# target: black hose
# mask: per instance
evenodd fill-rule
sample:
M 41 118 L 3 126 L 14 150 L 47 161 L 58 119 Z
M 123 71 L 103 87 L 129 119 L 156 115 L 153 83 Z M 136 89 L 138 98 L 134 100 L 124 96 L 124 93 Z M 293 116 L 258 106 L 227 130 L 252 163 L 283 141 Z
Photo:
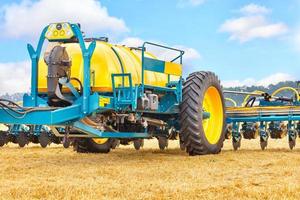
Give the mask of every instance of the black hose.
M 19 111 L 12 108 L 14 107 L 11 107 L 5 104 L 0 102 L 0 106 L 10 110 L 16 113 L 21 114 L 25 114 L 26 111 Z
M 256 99 L 256 97 L 252 97 L 247 101 L 247 103 L 245 104 L 245 107 L 253 107 L 254 103 Z M 250 103 L 251 103 L 251 104 Z M 250 104 L 250 105 L 249 105 Z
M 0 99 L 0 103 L 2 101 L 3 102 L 7 102 L 11 104 L 16 106 L 17 107 L 21 109 L 25 109 L 16 103 L 10 100 L 4 99 Z
M 74 80 L 78 82 L 80 86 L 80 93 L 84 92 L 83 91 L 83 87 L 82 82 L 77 78 L 74 77 L 70 78 L 70 80 Z
M 16 113 L 15 110 L 14 110 L 10 108 L 8 108 L 4 106 L 1 104 L 0 105 L 0 109 L 4 110 L 7 114 L 14 118 L 19 119 L 24 118 L 26 114 L 27 113 L 21 114 L 20 115 L 22 116 L 18 116 L 14 115 L 7 110 L 11 110 L 11 111 Z
M 14 118 L 18 119 L 22 119 L 23 118 L 29 113 L 36 111 L 42 111 L 53 110 L 57 108 L 31 108 L 25 109 L 19 106 L 17 107 L 23 110 L 25 111 L 20 111 L 13 108 L 12 107 L 5 104 L 1 102 L 0 103 L 0 109 L 4 110 L 7 114 Z M 21 116 L 17 116 L 11 113 L 12 112 L 19 115 Z

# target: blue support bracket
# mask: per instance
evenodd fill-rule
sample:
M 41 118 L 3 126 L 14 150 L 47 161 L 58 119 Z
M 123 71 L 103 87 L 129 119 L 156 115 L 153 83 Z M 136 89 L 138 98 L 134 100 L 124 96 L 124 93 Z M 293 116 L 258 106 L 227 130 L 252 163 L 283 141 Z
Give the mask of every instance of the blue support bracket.
M 241 136 L 239 128 L 239 124 L 237 123 L 233 123 L 232 130 L 232 138 L 237 142 L 241 140 Z
M 80 104 L 76 104 L 71 106 L 63 108 L 50 110 L 47 108 L 34 111 L 21 115 L 8 110 L 6 109 L 0 109 L 0 119 L 1 123 L 8 124 L 24 124 L 31 125 L 29 124 L 36 125 L 67 125 L 72 122 L 82 118 L 81 110 L 81 106 Z
M 80 29 L 77 24 L 72 24 L 71 27 L 77 38 L 79 42 L 79 44 L 81 48 L 82 53 L 84 62 L 84 72 L 83 95 L 83 99 L 82 110 L 84 115 L 87 115 L 89 110 L 89 97 L 91 92 L 90 89 L 91 84 L 90 75 L 91 71 L 90 70 L 90 64 L 91 58 L 94 52 L 96 46 L 96 42 L 94 41 L 93 41 L 89 44 L 88 48 L 86 47 L 84 39 L 82 33 Z
M 267 141 L 269 137 L 269 136 L 266 130 L 266 125 L 264 121 L 263 121 L 261 122 L 260 123 L 260 128 L 259 126 L 260 132 L 259 130 L 260 136 L 260 140 L 263 141 Z
M 9 132 L 10 134 L 17 135 L 21 132 L 28 132 L 30 131 L 29 127 L 23 124 L 15 124 L 11 126 Z
M 136 110 L 137 106 L 138 87 L 133 87 L 131 74 L 129 73 L 123 73 L 121 74 L 112 74 L 112 83 L 113 91 L 114 103 L 114 107 L 117 109 L 121 109 L 128 106 L 131 106 L 131 110 Z M 122 84 L 118 86 L 116 84 L 116 78 L 119 78 L 117 77 L 122 78 Z M 128 81 L 128 85 L 125 84 L 125 79 L 129 80 Z
M 295 141 L 297 137 L 296 131 L 295 129 L 295 125 L 291 122 L 293 121 L 288 121 L 288 123 L 287 127 L 288 131 L 289 141 Z

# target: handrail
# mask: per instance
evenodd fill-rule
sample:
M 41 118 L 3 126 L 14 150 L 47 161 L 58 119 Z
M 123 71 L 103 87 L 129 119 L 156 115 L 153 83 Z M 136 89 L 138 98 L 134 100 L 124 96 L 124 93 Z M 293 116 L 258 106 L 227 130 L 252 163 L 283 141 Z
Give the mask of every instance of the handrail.
M 174 61 L 183 56 L 185 52 L 182 50 L 176 48 L 170 47 L 163 45 L 150 42 L 144 42 L 142 46 L 142 51 L 145 51 L 145 47 L 148 43 L 148 45 L 156 46 L 162 48 L 168 49 L 174 51 L 180 52 L 180 54 L 177 58 L 176 56 Z M 172 61 L 173 60 L 169 61 L 172 62 Z
M 180 52 L 178 53 L 180 54 L 169 62 L 173 62 L 177 60 L 178 59 L 180 59 L 180 63 L 181 65 L 183 60 L 182 58 L 185 52 L 182 50 L 176 48 L 170 47 L 163 45 L 150 42 L 144 42 L 142 46 L 142 91 L 141 91 L 143 95 L 144 91 L 144 73 L 145 69 L 144 64 L 145 55 L 146 45 L 149 45 L 158 47 L 166 49 L 173 51 Z M 168 83 L 170 79 L 170 75 L 168 75 Z M 180 78 L 181 80 L 181 77 Z

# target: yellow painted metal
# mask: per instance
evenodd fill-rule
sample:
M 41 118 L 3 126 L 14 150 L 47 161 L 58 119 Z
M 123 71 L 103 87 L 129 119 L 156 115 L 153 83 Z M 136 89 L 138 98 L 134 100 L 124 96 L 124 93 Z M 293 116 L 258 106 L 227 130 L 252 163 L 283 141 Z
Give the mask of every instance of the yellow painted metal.
M 210 113 L 210 117 L 207 119 L 202 120 L 202 123 L 204 131 L 205 136 L 207 140 L 210 144 L 216 144 L 219 140 L 221 136 L 223 128 L 223 122 L 224 124 L 223 117 L 223 105 L 220 93 L 219 92 L 216 87 L 212 86 L 210 87 L 209 87 L 205 93 L 203 101 L 203 108 L 204 112 L 206 112 Z
M 231 102 L 235 108 L 237 106 L 237 102 L 235 101 L 231 98 L 225 98 L 225 100 Z
M 273 92 L 271 96 L 275 96 L 281 92 L 285 90 L 288 90 L 293 92 L 296 96 L 298 101 L 300 100 L 300 97 L 298 92 L 295 88 L 291 87 L 282 87 Z
M 252 95 L 247 95 L 244 100 L 242 104 L 242 106 L 243 108 L 246 104 L 248 100 L 251 96 Z M 255 94 L 261 95 L 266 92 L 263 91 L 257 90 L 256 90 L 252 93 Z
M 50 24 L 47 31 L 45 35 L 46 38 L 51 41 L 52 40 L 60 40 L 71 39 L 74 35 L 74 34 L 71 27 L 69 23 L 56 23 L 54 24 Z
M 182 65 L 175 63 L 169 62 L 165 62 L 165 69 L 164 73 L 177 76 L 181 76 L 182 74 Z
M 99 105 L 100 107 L 104 107 L 109 104 L 111 103 L 109 102 L 111 102 L 109 97 L 100 97 L 99 101 Z
M 133 85 L 140 84 L 141 82 L 141 51 L 129 48 L 124 46 L 114 45 L 105 42 L 97 41 L 95 50 L 93 55 L 91 59 L 91 85 L 92 91 L 97 92 L 112 92 L 112 85 L 111 74 L 116 73 L 121 73 L 124 71 L 124 73 L 131 73 Z M 71 73 L 71 77 L 75 77 L 83 82 L 83 60 L 81 50 L 78 43 L 71 43 L 61 44 L 57 43 L 54 45 L 60 45 L 66 47 L 66 50 L 72 60 Z M 161 73 L 149 71 L 145 71 L 145 84 L 155 86 L 165 87 L 168 80 L 168 75 Z M 38 88 L 39 92 L 47 92 L 47 66 L 42 58 L 39 62 L 39 73 Z M 112 49 L 112 47 L 116 51 L 120 58 L 123 66 L 123 70 L 117 56 Z M 152 58 L 156 58 L 151 53 L 145 52 L 145 56 Z M 51 48 L 53 48 L 53 44 L 46 49 L 45 54 L 50 52 Z M 179 80 L 179 76 L 171 76 L 171 80 Z M 122 83 L 122 79 L 116 79 L 116 83 L 117 85 Z M 79 87 L 79 84 L 74 82 L 74 87 Z
M 93 138 L 93 141 L 98 144 L 105 144 L 108 140 L 108 138 Z

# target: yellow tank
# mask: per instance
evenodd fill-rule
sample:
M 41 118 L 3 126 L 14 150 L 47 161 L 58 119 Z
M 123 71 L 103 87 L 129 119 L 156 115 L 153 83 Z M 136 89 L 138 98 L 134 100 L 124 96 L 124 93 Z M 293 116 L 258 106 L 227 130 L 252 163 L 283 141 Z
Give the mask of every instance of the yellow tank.
M 122 68 L 117 56 L 113 50 L 114 49 L 120 57 L 124 69 L 124 73 L 131 73 L 133 85 L 140 84 L 141 82 L 141 51 L 139 50 L 131 49 L 125 46 L 113 45 L 106 42 L 97 41 L 95 50 L 91 60 L 91 85 L 92 91 L 97 92 L 112 92 L 112 85 L 111 74 L 116 73 L 123 73 Z M 66 44 L 60 44 L 65 47 L 72 61 L 71 72 L 71 77 L 77 78 L 83 83 L 83 62 L 81 50 L 78 43 L 68 43 Z M 154 86 L 158 86 L 165 87 L 168 80 L 168 75 L 161 73 L 149 71 L 145 71 L 145 84 Z M 39 71 L 38 88 L 39 92 L 47 92 L 47 74 L 48 68 L 42 57 L 39 62 Z M 155 58 L 155 56 L 147 52 L 144 55 L 151 58 Z M 179 80 L 179 76 L 171 76 L 171 80 Z M 121 83 L 121 77 L 120 80 L 116 78 L 116 83 L 119 84 Z M 74 87 L 79 87 L 78 83 L 74 82 Z M 52 47 L 47 47 L 48 51 Z M 85 44 L 89 46 L 89 43 Z M 126 83 L 129 80 L 125 80 Z

